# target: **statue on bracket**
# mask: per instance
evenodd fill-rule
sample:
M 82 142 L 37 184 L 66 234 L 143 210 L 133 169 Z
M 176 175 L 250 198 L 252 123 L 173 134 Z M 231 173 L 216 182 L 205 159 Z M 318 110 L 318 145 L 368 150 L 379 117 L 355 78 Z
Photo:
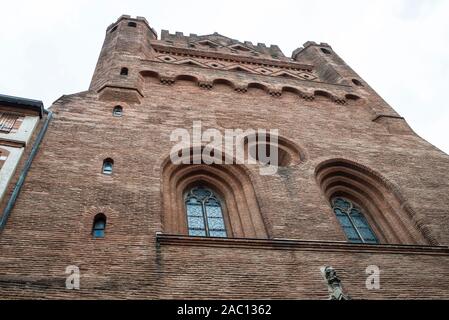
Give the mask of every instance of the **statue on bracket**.
M 329 292 L 330 294 L 329 300 L 352 300 L 349 296 L 344 294 L 342 287 L 341 281 L 338 277 L 336 272 L 335 269 L 330 266 L 327 266 L 320 269 L 323 276 L 327 283 Z

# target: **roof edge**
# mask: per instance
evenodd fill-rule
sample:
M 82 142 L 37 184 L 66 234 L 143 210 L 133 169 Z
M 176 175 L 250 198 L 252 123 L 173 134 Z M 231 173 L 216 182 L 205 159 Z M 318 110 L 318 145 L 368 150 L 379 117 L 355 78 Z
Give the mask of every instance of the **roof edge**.
M 40 117 L 42 117 L 44 112 L 44 105 L 42 101 L 41 100 L 37 100 L 19 97 L 0 94 L 0 104 L 8 106 L 13 107 L 31 110 L 36 111 L 38 112 Z

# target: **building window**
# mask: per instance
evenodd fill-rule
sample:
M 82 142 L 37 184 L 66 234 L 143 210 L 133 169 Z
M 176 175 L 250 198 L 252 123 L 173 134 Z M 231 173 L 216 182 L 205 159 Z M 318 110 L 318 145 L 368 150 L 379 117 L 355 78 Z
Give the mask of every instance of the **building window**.
M 363 86 L 363 84 L 361 83 L 362 82 L 356 79 L 352 79 L 352 82 L 357 86 Z
M 113 169 L 113 160 L 109 158 L 107 159 L 105 159 L 103 163 L 102 173 L 106 175 L 112 175 Z
M 325 48 L 321 48 L 321 51 L 325 54 L 330 55 L 331 53 L 331 51 Z
M 133 28 L 137 27 L 137 24 L 134 22 L 129 22 L 128 25 L 130 27 L 135 27 Z
M 106 217 L 105 215 L 100 213 L 95 216 L 93 225 L 92 234 L 93 238 L 104 238 L 105 236 L 106 221 Z
M 122 117 L 123 115 L 123 108 L 120 106 L 115 106 L 113 110 L 113 116 L 116 117 Z
M 217 237 L 225 238 L 227 235 L 221 202 L 214 192 L 205 187 L 195 187 L 189 191 L 185 198 L 186 211 L 188 228 L 188 232 L 190 236 Z
M 0 132 L 3 133 L 10 133 L 12 129 L 13 129 L 16 122 L 19 118 L 19 116 L 15 114 L 2 112 L 1 114 L 0 112 Z
M 127 76 L 128 74 L 128 68 L 124 67 L 121 69 L 120 75 Z
M 342 198 L 335 198 L 333 201 L 333 209 L 349 241 L 353 243 L 362 243 L 375 244 L 380 243 L 368 223 L 361 210 L 350 201 Z
M 112 33 L 116 31 L 118 27 L 119 26 L 115 26 L 111 29 L 110 33 Z

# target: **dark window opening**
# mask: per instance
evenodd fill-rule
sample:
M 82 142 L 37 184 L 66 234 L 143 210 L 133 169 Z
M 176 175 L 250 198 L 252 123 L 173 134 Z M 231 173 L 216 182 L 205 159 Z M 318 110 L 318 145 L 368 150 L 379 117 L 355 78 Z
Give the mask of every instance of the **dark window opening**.
M 113 171 L 113 165 L 114 163 L 112 159 L 108 158 L 103 161 L 102 173 L 106 175 L 112 175 Z
M 331 53 L 331 51 L 325 48 L 321 48 L 321 51 L 325 54 L 330 55 Z
M 352 79 L 352 82 L 357 86 L 363 86 L 363 84 L 361 83 L 362 82 L 356 79 Z
M 129 22 L 128 25 L 130 27 L 135 27 L 133 28 L 137 27 L 137 24 L 134 22 Z
M 120 75 L 122 75 L 127 76 L 128 74 L 128 68 L 125 68 L 125 67 L 121 69 Z
M 118 27 L 119 26 L 115 26 L 111 29 L 110 33 L 112 33 L 116 31 Z
M 118 117 L 124 116 L 123 115 L 123 108 L 120 106 L 115 106 L 113 110 L 113 116 Z
M 104 214 L 100 213 L 95 216 L 92 230 L 92 234 L 93 238 L 104 238 L 105 236 L 106 221 L 106 217 Z

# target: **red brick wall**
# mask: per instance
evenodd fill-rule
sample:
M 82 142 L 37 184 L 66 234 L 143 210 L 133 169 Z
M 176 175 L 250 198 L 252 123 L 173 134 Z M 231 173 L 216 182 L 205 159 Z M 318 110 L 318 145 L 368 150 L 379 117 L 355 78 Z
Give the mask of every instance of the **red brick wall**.
M 321 82 L 281 78 L 243 72 L 218 70 L 153 61 L 157 53 L 151 48 L 163 41 L 148 40 L 149 29 L 141 20 L 137 20 L 139 34 L 117 35 L 138 48 L 136 52 L 125 52 L 122 44 L 106 42 L 90 91 L 63 97 L 52 106 L 55 116 L 4 231 L 0 235 L 0 297 L 9 298 L 328 298 L 327 287 L 319 271 L 320 266 L 331 265 L 336 269 L 348 293 L 354 298 L 449 298 L 449 255 L 444 248 L 436 254 L 410 252 L 404 247 L 400 252 L 388 253 L 388 246 L 382 246 L 374 253 L 362 246 L 359 252 L 348 248 L 311 250 L 299 245 L 295 247 L 222 245 L 218 247 L 188 242 L 156 244 L 156 232 L 164 232 L 164 209 L 161 191 L 163 165 L 171 151 L 170 134 L 176 128 L 192 128 L 193 121 L 201 120 L 204 128 L 279 129 L 280 135 L 296 144 L 304 154 L 304 159 L 294 166 L 283 168 L 275 176 L 260 176 L 258 166 L 247 166 L 247 171 L 270 239 L 279 238 L 322 241 L 345 241 L 345 237 L 316 179 L 315 172 L 318 165 L 330 159 L 343 158 L 367 167 L 380 175 L 397 189 L 423 227 L 440 246 L 449 246 L 449 157 L 413 133 L 402 119 L 365 83 L 363 88 L 351 85 L 349 80 L 358 76 L 334 53 L 330 58 L 317 51 L 320 45 L 310 45 L 295 57 L 302 64 L 312 65 Z M 230 85 L 216 84 L 208 91 L 193 81 L 178 80 L 171 86 L 161 84 L 160 78 L 176 80 L 178 75 L 191 75 L 203 82 L 213 83 L 215 79 L 226 79 L 238 87 L 261 82 L 267 89 L 248 88 L 246 93 L 238 93 Z M 65 290 L 65 267 L 76 264 L 81 270 L 81 289 L 76 291 Z M 364 287 L 367 265 L 378 265 L 381 269 L 381 290 L 369 291 Z M 93 240 L 91 234 L 93 217 L 100 212 L 107 216 L 106 239 Z M 323 90 L 348 103 L 317 96 L 313 100 L 305 99 L 298 93 L 281 91 L 286 85 L 313 96 L 315 90 Z M 101 169 L 104 158 L 114 159 L 113 176 L 102 175 Z M 115 105 L 123 106 L 124 116 L 119 118 L 111 116 Z M 276 59 L 263 56 L 274 64 L 295 63 L 287 58 Z M 121 66 L 129 68 L 129 77 L 119 76 Z M 389 115 L 389 121 L 373 121 L 378 115 Z M 354 94 L 362 98 L 356 101 L 345 99 L 346 94 Z M 266 91 L 282 92 L 281 97 L 274 97 Z

